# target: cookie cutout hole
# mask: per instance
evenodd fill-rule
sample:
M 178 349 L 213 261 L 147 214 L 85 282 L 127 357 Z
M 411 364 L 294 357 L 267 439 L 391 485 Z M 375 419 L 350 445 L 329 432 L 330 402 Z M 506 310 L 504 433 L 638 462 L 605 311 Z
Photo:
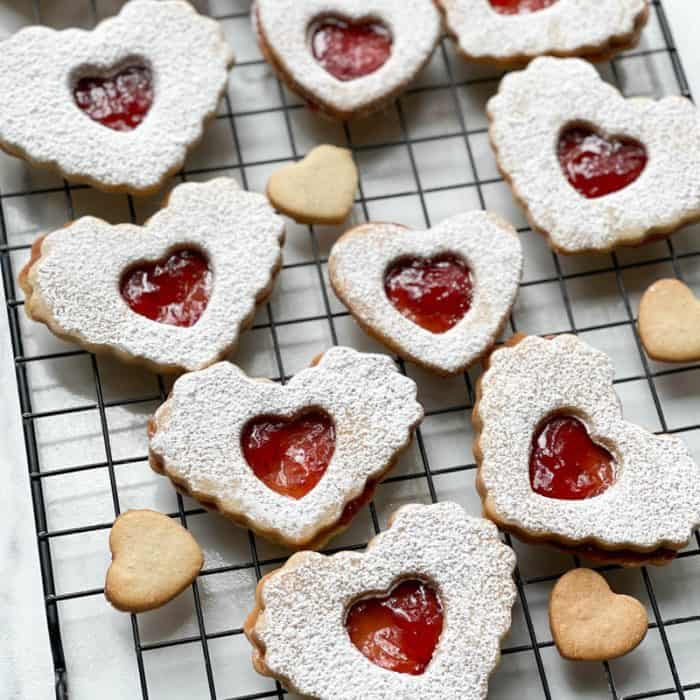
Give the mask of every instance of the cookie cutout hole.
M 275 416 L 260 416 L 249 421 L 244 427 L 241 437 L 241 445 L 244 457 L 258 479 L 275 492 L 299 500 L 312 490 L 323 476 L 334 454 L 336 437 L 335 425 L 331 417 L 322 409 L 311 409 L 291 419 Z
M 93 120 L 114 131 L 127 132 L 133 130 L 142 124 L 153 103 L 154 93 L 152 71 L 146 63 L 139 59 L 132 59 L 113 69 L 105 71 L 89 66 L 82 67 L 76 71 L 73 81 L 73 94 L 76 105 Z
M 508 15 L 531 14 L 545 9 L 557 3 L 559 0 L 488 0 L 492 8 L 499 14 Z
M 431 332 L 437 334 L 446 332 L 455 326 L 470 311 L 473 295 L 473 279 L 471 271 L 466 261 L 454 254 L 447 253 L 429 258 L 417 257 L 403 257 L 390 264 L 384 275 L 384 290 L 391 304 L 404 316 L 414 323 Z
M 581 500 L 599 496 L 614 484 L 617 476 L 617 464 L 612 454 L 605 448 L 591 439 L 586 425 L 580 418 L 565 414 L 555 414 L 544 421 L 533 435 L 529 466 L 531 487 L 534 492 L 545 497 L 562 500 Z
M 312 56 L 329 73 L 337 79 L 344 82 L 354 80 L 373 73 L 380 69 L 390 57 L 392 52 L 393 40 L 391 32 L 385 24 L 375 19 L 354 22 L 340 17 L 326 16 L 315 21 L 310 27 L 310 40 Z
M 348 611 L 345 623 L 350 639 L 357 649 L 374 664 L 390 671 L 413 675 L 423 675 L 432 658 L 443 628 L 443 608 L 435 589 L 426 582 L 415 579 L 401 581 L 386 595 L 362 598 L 354 603 Z
M 130 267 L 123 273 L 120 283 L 120 293 L 131 309 L 137 313 L 159 323 L 183 327 L 190 327 L 197 323 L 207 307 L 211 295 L 213 276 L 208 260 L 201 250 L 191 248 L 176 250 L 153 262 L 141 263 Z
M 590 199 L 602 197 L 623 189 L 638 179 L 647 165 L 648 157 L 645 146 L 636 140 L 625 137 L 606 137 L 590 126 L 582 124 L 571 124 L 561 132 L 557 147 L 557 154 L 563 172 L 569 183 L 583 196 Z

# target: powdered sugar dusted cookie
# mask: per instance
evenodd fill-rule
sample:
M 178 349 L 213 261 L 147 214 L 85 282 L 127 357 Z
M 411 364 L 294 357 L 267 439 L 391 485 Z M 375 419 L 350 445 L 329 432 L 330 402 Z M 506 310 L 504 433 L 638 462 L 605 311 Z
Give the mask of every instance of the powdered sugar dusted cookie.
M 431 0 L 284 0 L 256 0 L 252 13 L 262 52 L 281 78 L 315 107 L 334 118 L 347 119 L 368 114 L 379 109 L 403 90 L 429 60 L 440 37 L 441 27 L 440 15 Z
M 0 44 L 0 147 L 37 165 L 57 168 L 68 180 L 88 183 L 105 190 L 144 193 L 157 190 L 165 179 L 180 168 L 190 147 L 201 139 L 204 123 L 213 116 L 226 85 L 228 71 L 233 63 L 233 55 L 216 21 L 198 15 L 188 3 L 180 0 L 133 0 L 125 5 L 120 14 L 99 24 L 93 32 L 76 29 L 59 31 L 37 26 L 24 29 Z
M 327 351 L 315 365 L 300 372 L 286 386 L 248 377 L 235 365 L 222 362 L 206 370 L 185 375 L 176 382 L 169 400 L 159 408 L 149 426 L 151 467 L 169 477 L 182 490 L 236 522 L 291 548 L 318 548 L 347 525 L 360 508 L 370 500 L 375 487 L 410 442 L 412 432 L 423 416 L 413 381 L 399 373 L 389 357 L 362 353 L 338 346 Z
M 502 173 L 509 182 L 517 199 L 525 207 L 533 228 L 547 235 L 553 248 L 564 253 L 603 252 L 620 245 L 635 245 L 654 237 L 668 235 L 687 222 L 700 218 L 700 121 L 697 110 L 688 99 L 670 96 L 659 101 L 644 99 L 624 99 L 615 88 L 604 82 L 590 64 L 577 59 L 538 58 L 524 71 L 509 74 L 503 79 L 497 95 L 489 101 L 490 135 Z
M 496 64 L 505 67 L 526 62 L 537 56 L 550 55 L 563 57 L 582 56 L 595 60 L 607 59 L 619 52 L 633 47 L 638 43 L 641 31 L 649 16 L 648 0 L 509 0 L 435 0 L 445 15 L 448 32 L 456 39 L 459 51 L 470 60 Z
M 361 326 L 400 355 L 441 374 L 455 374 L 472 365 L 491 348 L 499 335 L 516 297 L 523 264 L 521 245 L 516 232 L 511 225 L 493 214 L 476 211 L 455 216 L 427 231 L 411 230 L 395 224 L 383 223 L 361 225 L 344 234 L 333 247 L 329 260 L 330 280 L 338 296 L 348 307 Z
M 494 351 L 479 385 L 479 394 L 473 417 L 476 433 L 475 454 L 479 468 L 477 483 L 487 515 L 499 525 L 528 541 L 551 543 L 590 557 L 630 565 L 668 562 L 686 545 L 700 520 L 700 469 L 681 440 L 671 436 L 657 436 L 623 420 L 619 400 L 613 388 L 613 365 L 607 356 L 568 334 L 549 340 L 536 337 L 514 338 L 515 345 Z
M 240 332 L 251 323 L 257 305 L 268 297 L 281 262 L 281 246 L 284 236 L 284 222 L 275 214 L 264 196 L 243 191 L 231 178 L 218 178 L 205 183 L 185 183 L 174 188 L 165 207 L 142 227 L 128 224 L 114 226 L 97 218 L 85 217 L 34 242 L 31 258 L 19 277 L 25 296 L 25 310 L 30 318 L 45 323 L 53 332 L 92 351 L 104 351 L 162 372 L 192 370 L 211 365 L 236 347 Z
M 367 698 L 419 698 L 423 700 L 444 700 L 448 698 L 485 699 L 489 679 L 500 657 L 499 642 L 510 628 L 515 589 L 512 577 L 516 559 L 512 550 L 501 543 L 496 528 L 486 520 L 467 516 L 461 507 L 451 502 L 432 505 L 407 505 L 395 512 L 386 531 L 371 541 L 366 552 L 342 552 L 329 557 L 310 552 L 296 553 L 283 567 L 263 578 L 257 586 L 256 606 L 243 627 L 254 648 L 253 663 L 258 672 L 278 678 L 289 690 L 321 700 L 354 700 L 360 693 Z

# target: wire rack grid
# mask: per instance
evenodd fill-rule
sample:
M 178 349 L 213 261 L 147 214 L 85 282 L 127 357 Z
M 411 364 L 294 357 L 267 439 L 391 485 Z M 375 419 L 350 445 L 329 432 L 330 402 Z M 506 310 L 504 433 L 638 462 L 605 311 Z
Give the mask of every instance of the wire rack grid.
M 116 363 L 59 342 L 25 319 L 15 278 L 37 232 L 90 211 L 117 220 L 144 221 L 158 201 L 101 195 L 84 186 L 73 186 L 3 157 L 0 163 L 0 256 L 18 387 L 58 700 L 94 697 L 235 700 L 290 696 L 280 685 L 253 675 L 242 630 L 243 615 L 252 606 L 255 583 L 264 572 L 285 562 L 286 553 L 204 511 L 148 470 L 144 437 L 146 417 L 167 394 L 169 382 L 135 370 L 127 375 Z M 617 386 L 628 416 L 660 433 L 681 433 L 700 457 L 700 429 L 693 392 L 700 387 L 700 365 L 667 368 L 647 360 L 635 328 L 636 301 L 648 280 L 673 275 L 700 286 L 700 244 L 692 230 L 637 250 L 573 260 L 556 256 L 526 225 L 497 174 L 487 143 L 483 104 L 497 86 L 500 74 L 466 66 L 445 38 L 418 83 L 381 116 L 358 124 L 330 125 L 314 116 L 274 78 L 255 48 L 249 24 L 249 0 L 213 0 L 211 9 L 240 55 L 229 90 L 210 132 L 174 182 L 231 173 L 246 188 L 262 190 L 267 174 L 281 163 L 298 159 L 315 143 L 328 141 L 353 149 L 362 178 L 354 215 L 357 221 L 386 218 L 421 227 L 452 213 L 474 207 L 497 209 L 518 223 L 528 261 L 520 296 L 508 330 L 535 333 L 576 332 L 613 355 Z M 656 697 L 700 698 L 700 676 L 694 663 L 700 638 L 700 597 L 696 581 L 700 570 L 700 535 L 669 568 L 632 570 L 603 567 L 616 589 L 636 594 L 648 606 L 651 632 L 641 647 L 624 660 L 573 667 L 557 657 L 546 621 L 546 596 L 559 575 L 579 562 L 574 558 L 505 538 L 519 555 L 513 628 L 491 686 L 491 697 L 638 699 Z M 295 226 L 290 223 L 287 257 L 275 295 L 260 313 L 235 359 L 247 369 L 283 382 L 328 345 L 340 343 L 381 351 L 356 328 L 328 289 L 326 255 L 341 229 Z M 349 531 L 333 542 L 334 548 L 363 549 L 368 538 L 381 530 L 389 513 L 406 501 L 456 500 L 478 515 L 469 421 L 476 370 L 454 380 L 439 380 L 399 361 L 400 369 L 417 380 L 427 416 L 413 447 Z M 132 506 L 156 506 L 196 533 L 205 545 L 208 561 L 190 592 L 161 612 L 119 616 L 106 605 L 100 581 L 107 563 L 106 536 L 115 516 Z M 640 47 L 601 67 L 603 74 L 628 94 L 690 94 L 661 1 L 653 0 L 653 16 Z M 50 3 L 22 1 L 25 22 L 90 26 L 119 7 L 119 0 Z

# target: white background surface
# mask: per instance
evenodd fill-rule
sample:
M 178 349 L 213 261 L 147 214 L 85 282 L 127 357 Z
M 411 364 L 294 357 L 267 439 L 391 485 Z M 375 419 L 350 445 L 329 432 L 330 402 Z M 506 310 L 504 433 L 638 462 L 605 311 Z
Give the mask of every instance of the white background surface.
M 43 700 L 54 697 L 19 410 L 5 312 L 0 315 L 0 429 L 0 466 L 6 473 L 6 487 L 0 489 L 0 560 L 6 573 L 0 597 L 0 687 L 3 697 Z M 611 256 L 555 260 L 539 237 L 525 231 L 526 279 L 514 315 L 518 330 L 540 334 L 615 322 L 615 328 L 581 333 L 586 340 L 612 354 L 627 417 L 654 430 L 662 430 L 646 380 L 623 381 L 643 374 L 644 367 L 634 339 L 631 320 L 613 272 L 565 279 L 574 318 L 567 317 L 559 282 L 531 283 L 557 276 L 557 264 L 564 275 L 611 268 Z M 232 73 L 229 93 L 241 150 L 235 148 L 228 118 L 216 120 L 186 166 L 195 179 L 200 169 L 217 166 L 260 191 L 277 163 L 294 155 L 281 110 L 256 115 L 248 112 L 281 106 L 277 84 L 260 57 L 245 18 L 222 21 L 241 63 Z M 357 152 L 370 217 L 426 226 L 410 162 L 415 157 L 430 221 L 480 205 L 462 135 L 414 143 L 412 151 L 397 143 Z M 115 470 L 121 509 L 146 506 L 173 513 L 177 506 L 170 484 L 146 467 L 145 423 L 156 401 L 107 408 L 110 442 L 104 443 L 97 410 L 35 420 L 42 471 L 106 460 L 106 450 L 123 463 Z M 140 698 L 130 617 L 114 612 L 99 594 L 59 604 L 72 700 Z M 107 527 L 115 516 L 106 468 L 43 479 L 49 527 L 52 531 L 101 523 L 106 527 L 89 533 L 51 539 L 58 594 L 102 587 L 108 560 Z M 413 140 L 461 130 L 449 89 L 412 93 L 380 118 L 350 127 L 353 145 L 391 144 L 408 134 Z M 609 698 L 605 668 L 600 664 L 573 665 L 560 659 L 551 642 L 545 608 L 552 581 L 525 586 L 532 623 L 553 698 Z M 608 578 L 619 591 L 633 593 L 649 606 L 648 585 L 653 586 L 662 620 L 700 614 L 700 557 L 690 556 L 662 570 L 612 572 Z M 90 357 L 80 355 L 28 365 L 34 412 L 94 404 L 97 396 Z M 143 653 L 150 700 L 209 698 L 201 644 L 194 642 Z M 256 572 L 251 568 L 202 577 L 198 582 L 207 634 L 239 627 L 252 604 Z M 518 603 L 505 657 L 493 680 L 490 698 L 544 697 L 532 649 L 526 619 Z M 3 209 L 10 244 L 30 243 L 39 233 L 61 226 L 70 216 L 64 191 L 4 198 Z M 638 651 L 609 665 L 619 697 L 675 686 L 658 631 L 654 628 Z M 217 697 L 274 691 L 274 684 L 251 671 L 247 642 L 239 635 L 208 640 Z M 471 462 L 471 430 L 467 410 L 427 417 L 421 433 L 433 471 Z M 281 275 L 270 307 L 278 323 L 326 314 L 316 265 L 287 268 Z M 654 376 L 654 384 L 668 429 L 679 430 L 698 421 L 700 370 Z M 212 515 L 193 515 L 187 522 L 206 550 L 208 568 L 251 560 L 247 534 Z M 332 342 L 331 325 L 324 319 L 278 327 L 285 373 L 291 375 Z M 661 95 L 678 90 L 665 52 L 620 60 L 618 69 L 627 93 Z M 617 255 L 634 314 L 639 296 L 651 280 L 672 274 L 666 244 L 660 243 Z M 163 609 L 137 618 L 143 644 L 198 634 L 191 591 Z M 700 60 L 695 33 L 700 23 L 700 6 L 692 0 L 665 0 L 686 69 L 700 95 Z M 97 365 L 106 401 L 155 396 L 159 390 L 153 377 L 100 358 Z M 700 684 L 700 621 L 665 627 L 681 684 Z M 265 309 L 235 359 L 251 374 L 273 376 L 278 373 Z M 299 263 L 325 256 L 342 229 L 319 229 L 312 236 L 306 228 L 290 224 L 285 263 Z M 342 127 L 320 121 L 302 109 L 292 109 L 290 117 L 298 154 L 321 142 L 346 143 Z M 62 186 L 57 178 L 0 155 L 0 191 L 4 194 Z M 409 366 L 429 411 L 466 403 L 463 380 L 437 380 Z M 381 524 L 401 503 L 430 500 L 425 477 L 380 486 L 375 503 Z M 92 212 L 116 222 L 129 219 L 128 199 L 79 189 L 72 193 L 75 217 Z M 560 573 L 572 562 L 552 550 L 516 545 L 523 577 L 530 578 Z M 471 470 L 434 476 L 438 497 L 459 501 L 474 515 L 480 511 Z M 88 0 L 42 1 L 42 20 L 54 26 L 92 25 Z M 461 111 L 470 130 L 484 127 L 483 103 L 498 84 L 494 81 L 459 89 Z M 21 315 L 25 356 L 73 349 Z M 491 182 L 482 188 L 487 205 L 524 227 L 521 214 L 503 183 Z M 0 3 L 0 37 L 33 20 L 30 1 Z M 495 166 L 483 132 L 469 137 L 480 180 L 496 178 Z M 382 351 L 341 314 L 332 322 L 341 343 Z M 333 546 L 363 542 L 373 533 L 367 510 Z M 673 240 L 677 254 L 700 252 L 700 230 L 678 233 Z M 440 51 L 418 83 L 425 86 L 446 81 L 444 58 Z M 687 282 L 700 292 L 700 258 L 689 256 L 679 263 Z M 491 75 L 450 57 L 457 81 Z M 398 465 L 396 475 L 421 472 L 422 459 L 415 448 Z M 216 15 L 248 9 L 248 0 L 214 0 Z M 664 45 L 654 20 L 644 34 L 643 48 L 658 49 Z M 135 203 L 138 219 L 144 219 L 157 205 L 159 198 Z M 257 539 L 259 557 L 272 558 L 286 553 Z M 682 433 L 700 460 L 700 430 Z M 101 16 L 111 14 L 119 2 L 97 0 Z M 24 250 L 11 254 L 15 272 L 29 253 Z M 330 292 L 333 312 L 344 311 Z M 685 697 L 700 698 L 700 690 L 690 690 Z M 359 206 L 353 220 L 365 220 Z M 666 368 L 651 363 L 654 374 Z

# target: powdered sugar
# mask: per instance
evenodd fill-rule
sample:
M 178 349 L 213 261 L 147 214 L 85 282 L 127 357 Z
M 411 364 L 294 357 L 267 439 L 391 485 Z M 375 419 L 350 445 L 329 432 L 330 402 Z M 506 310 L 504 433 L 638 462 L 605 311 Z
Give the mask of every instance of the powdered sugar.
M 368 481 L 379 478 L 408 444 L 413 430 L 423 416 L 423 410 L 416 400 L 416 387 L 413 381 L 399 373 L 390 358 L 382 355 L 363 354 L 348 348 L 337 347 L 326 351 L 319 364 L 299 372 L 286 386 L 247 377 L 237 366 L 221 362 L 207 370 L 186 375 L 176 382 L 171 397 L 155 414 L 155 430 L 150 446 L 156 467 L 203 501 L 213 504 L 226 515 L 237 521 L 244 521 L 257 531 L 293 546 L 304 546 L 339 520 L 346 504 L 363 493 Z M 292 417 L 309 408 L 319 408 L 327 412 L 335 422 L 336 442 L 332 459 L 319 483 L 302 498 L 297 500 L 275 492 L 258 479 L 246 461 L 241 448 L 241 431 L 250 419 L 264 415 Z
M 218 178 L 205 183 L 184 183 L 172 190 L 167 207 L 159 212 L 143 227 L 127 224 L 114 226 L 93 217 L 85 217 L 47 236 L 41 244 L 41 257 L 29 269 L 27 279 L 29 291 L 26 307 L 30 315 L 49 324 L 51 328 L 91 349 L 110 351 L 164 370 L 198 369 L 215 362 L 236 344 L 241 327 L 247 323 L 254 311 L 256 302 L 269 288 L 280 263 L 284 224 L 262 195 L 242 191 L 231 178 Z M 119 285 L 123 272 L 137 263 L 159 259 L 182 246 L 200 249 L 207 255 L 213 275 L 213 286 L 207 307 L 199 321 L 191 327 L 180 327 L 156 322 L 134 312 L 121 297 Z
M 363 114 L 378 108 L 410 81 L 429 59 L 439 39 L 441 28 L 440 15 L 431 0 L 305 0 L 256 0 L 255 12 L 262 41 L 271 53 L 274 62 L 296 89 L 330 113 L 347 117 L 357 114 Z M 352 21 L 374 19 L 384 23 L 391 32 L 393 39 L 391 56 L 376 72 L 347 82 L 340 81 L 324 70 L 312 55 L 309 44 L 309 30 L 314 20 L 329 16 L 340 17 Z
M 330 279 L 337 294 L 363 325 L 403 356 L 444 374 L 451 374 L 462 371 L 479 359 L 495 341 L 516 297 L 523 263 L 520 241 L 512 226 L 493 214 L 477 211 L 451 217 L 429 231 L 410 230 L 394 224 L 369 224 L 352 229 L 334 245 L 329 260 Z M 384 278 L 387 267 L 395 260 L 412 256 L 429 258 L 443 253 L 453 253 L 463 258 L 470 267 L 475 282 L 471 308 L 461 321 L 445 333 L 433 333 L 407 319 L 391 304 L 384 290 Z
M 500 167 L 513 188 L 515 194 L 527 209 L 533 227 L 547 234 L 553 247 L 565 253 L 577 253 L 608 250 L 618 245 L 637 244 L 654 235 L 669 233 L 689 221 L 700 217 L 700 121 L 697 110 L 688 99 L 670 96 L 657 102 L 647 99 L 624 99 L 615 88 L 604 82 L 590 64 L 577 59 L 538 58 L 524 71 L 509 74 L 503 79 L 497 95 L 489 101 L 490 134 Z M 583 123 L 595 127 L 607 136 L 623 136 L 637 140 L 647 148 L 648 162 L 639 179 L 618 192 L 594 199 L 587 199 L 571 186 L 562 171 L 557 156 L 557 144 L 562 128 L 573 123 Z
M 648 9 L 647 0 L 560 0 L 548 8 L 532 13 L 509 15 L 497 13 L 487 0 L 436 0 L 445 13 L 448 31 L 456 37 L 461 52 L 471 59 L 498 62 L 516 62 L 547 54 L 573 56 L 606 53 L 612 48 L 627 48 L 642 24 Z
M 671 436 L 658 437 L 623 420 L 619 401 L 613 389 L 613 368 L 610 359 L 574 336 L 564 335 L 552 340 L 529 337 L 514 346 L 498 350 L 491 357 L 491 363 L 481 382 L 481 397 L 475 418 L 483 424 L 479 441 L 481 453 L 480 476 L 490 506 L 502 521 L 535 536 L 553 536 L 570 544 L 594 543 L 607 548 L 629 548 L 648 551 L 662 547 L 680 549 L 688 542 L 693 530 L 700 522 L 700 471 L 682 440 Z M 577 501 L 551 499 L 535 493 L 529 484 L 529 459 L 533 434 L 543 419 L 556 412 L 573 413 L 585 420 L 592 438 L 610 450 L 618 463 L 617 481 L 599 496 Z
M 73 29 L 58 32 L 45 27 L 32 27 L 22 30 L 0 45 L 0 93 L 3 97 L 0 113 L 0 143 L 9 150 L 38 164 L 57 167 L 68 179 L 88 182 L 102 188 L 142 192 L 157 189 L 162 181 L 182 165 L 188 149 L 201 138 L 204 120 L 214 115 L 226 82 L 233 55 L 216 21 L 198 15 L 187 2 L 178 1 L 133 0 L 126 4 L 119 15 L 103 22 L 93 31 Z M 154 89 L 153 103 L 143 122 L 136 129 L 126 132 L 114 131 L 91 119 L 75 104 L 73 93 L 74 81 L 83 75 L 102 75 L 131 61 L 143 62 L 151 69 Z
M 447 502 L 433 505 L 407 505 L 394 514 L 390 529 L 373 539 L 365 553 L 343 552 L 330 557 L 307 552 L 294 555 L 287 564 L 260 584 L 259 599 L 263 610 L 249 633 L 264 653 L 264 662 L 271 673 L 302 694 L 325 700 L 355 700 L 361 688 L 363 697 L 432 700 L 450 698 L 485 699 L 489 676 L 499 660 L 499 640 L 509 630 L 515 591 L 512 575 L 515 563 L 514 552 L 500 542 L 496 528 L 488 521 L 467 516 L 460 506 Z M 363 595 L 390 591 L 399 580 L 407 578 L 421 578 L 434 585 L 444 608 L 444 627 L 432 659 L 424 674 L 416 676 L 388 671 L 370 662 L 351 642 L 344 625 L 347 608 Z

